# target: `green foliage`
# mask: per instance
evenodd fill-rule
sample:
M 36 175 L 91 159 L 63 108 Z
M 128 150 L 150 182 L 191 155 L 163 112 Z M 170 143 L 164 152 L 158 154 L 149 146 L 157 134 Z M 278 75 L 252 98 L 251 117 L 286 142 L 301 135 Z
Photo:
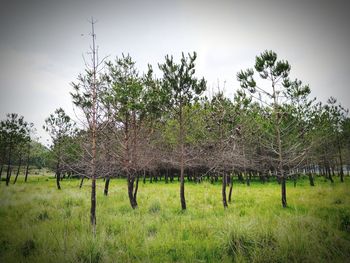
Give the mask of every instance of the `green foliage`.
M 206 89 L 206 82 L 203 78 L 199 80 L 194 76 L 195 72 L 195 62 L 197 55 L 195 52 L 191 55 L 190 53 L 187 58 L 182 52 L 181 64 L 176 64 L 171 56 L 166 55 L 164 64 L 159 64 L 159 68 L 163 71 L 163 82 L 162 84 L 164 89 L 169 91 L 172 95 L 170 99 L 171 101 L 171 105 L 176 108 L 185 105 L 190 104 L 194 100 L 198 100 L 198 96 Z
M 114 106 L 115 113 L 120 117 L 120 121 L 124 121 L 129 115 L 131 111 L 144 111 L 144 106 L 142 98 L 143 96 L 143 88 L 142 81 L 135 66 L 135 63 L 129 55 L 125 56 L 124 53 L 121 58 L 116 58 L 115 63 L 109 62 L 106 64 L 108 69 L 108 73 L 106 75 L 107 82 L 109 86 L 109 89 L 104 96 L 107 104 L 110 104 Z
M 32 140 L 30 144 L 30 157 L 29 161 L 30 165 L 31 165 L 39 169 L 50 166 L 49 165 L 49 153 L 50 155 L 49 149 L 40 143 L 36 141 Z
M 60 148 L 66 138 L 72 136 L 77 132 L 77 127 L 76 129 L 75 124 L 67 114 L 66 116 L 66 114 L 62 108 L 59 108 L 55 110 L 54 114 L 50 114 L 50 116 L 46 119 L 45 120 L 45 125 L 43 125 L 43 129 L 47 132 L 48 132 L 52 140 L 54 148 L 55 147 Z
M 55 170 L 62 172 L 64 166 L 72 166 L 73 163 L 78 160 L 80 151 L 79 144 L 79 140 L 77 140 L 77 136 L 78 130 L 74 121 L 66 114 L 62 108 L 57 108 L 54 113 L 49 115 L 49 117 L 45 120 L 45 124 L 43 128 L 50 136 L 52 140 L 51 150 L 47 157 L 48 157 L 48 167 Z
M 7 186 L 9 184 L 11 175 L 12 167 L 14 163 L 22 163 L 23 158 L 25 154 L 28 155 L 29 153 L 31 141 L 31 137 L 34 130 L 32 123 L 28 123 L 25 121 L 23 116 L 19 116 L 15 113 L 5 115 L 6 119 L 0 121 L 0 164 L 3 169 L 4 164 L 8 165 L 7 166 L 6 181 Z
M 5 151 L 11 156 L 11 152 L 15 152 L 16 150 L 21 151 L 25 144 L 29 143 L 31 139 L 30 138 L 30 132 L 34 124 L 30 124 L 25 121 L 23 116 L 19 116 L 15 113 L 5 115 L 7 116 L 6 120 L 2 120 L 0 123 L 0 152 L 2 161 L 6 160 L 5 159 Z

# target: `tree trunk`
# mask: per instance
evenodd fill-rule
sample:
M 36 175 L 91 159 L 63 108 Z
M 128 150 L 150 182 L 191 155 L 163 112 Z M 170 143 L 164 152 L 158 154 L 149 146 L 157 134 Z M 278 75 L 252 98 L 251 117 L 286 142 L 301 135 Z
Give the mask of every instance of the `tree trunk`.
M 282 199 L 282 204 L 283 208 L 286 208 L 287 207 L 286 192 L 286 179 L 284 175 L 282 175 L 281 185 Z
M 233 179 L 231 175 L 230 178 L 230 185 L 229 194 L 229 198 L 228 199 L 229 203 L 231 203 L 231 199 L 233 186 Z
M 25 178 L 25 182 L 27 182 L 29 171 L 29 167 L 30 155 L 30 151 L 31 147 L 29 142 L 28 147 L 27 161 L 26 165 Z
M 224 172 L 222 176 L 222 197 L 223 205 L 225 209 L 229 206 L 227 205 L 226 190 L 226 173 Z
M 128 175 L 128 179 L 127 177 L 128 185 L 128 193 L 130 204 L 133 209 L 137 208 L 137 204 L 134 198 L 133 185 L 134 187 L 134 177 L 133 179 L 129 173 Z
M 311 186 L 316 186 L 314 184 L 314 180 L 313 176 L 311 172 L 308 173 L 308 174 L 310 185 Z
M 12 147 L 10 147 L 8 157 L 7 171 L 6 176 L 6 186 L 8 186 L 10 181 L 11 173 L 11 155 Z
M 96 234 L 96 180 L 95 176 L 92 176 L 91 195 L 91 203 L 90 218 L 90 222 L 92 226 L 92 230 L 94 237 Z
M 3 163 L 0 168 L 0 181 L 1 183 L 1 179 L 3 170 Z
M 79 188 L 82 188 L 84 179 L 86 177 L 82 176 L 80 183 Z
M 137 173 L 136 183 L 134 192 L 133 197 L 134 197 L 134 201 L 136 204 L 137 206 L 137 196 L 138 188 L 139 178 L 139 174 Z
M 174 179 L 174 172 L 172 169 L 170 172 L 170 182 L 173 183 Z
M 12 172 L 12 167 L 8 165 L 7 169 L 6 184 L 8 187 L 10 180 L 10 179 Z
M 110 181 L 110 177 L 108 176 L 105 181 L 104 195 L 107 196 L 108 194 L 109 185 Z
M 17 171 L 13 185 L 14 184 L 17 182 L 17 181 L 19 174 L 21 166 L 22 160 L 22 156 L 20 156 L 19 163 L 17 170 Z
M 328 174 L 328 179 L 332 182 L 330 183 L 334 183 L 334 181 L 332 177 L 331 169 L 329 164 L 327 164 L 326 167 L 326 174 Z
M 165 183 L 168 184 L 168 179 L 169 171 L 170 170 L 166 169 L 165 174 Z
M 244 180 L 243 177 L 242 172 L 239 172 L 238 175 L 238 180 L 243 184 L 244 184 Z
M 340 180 L 343 184 L 344 180 L 344 177 L 343 164 L 341 150 L 339 139 L 338 134 L 337 135 L 337 139 L 338 149 L 340 165 Z
M 181 165 L 182 163 L 180 170 L 180 194 L 181 206 L 182 210 L 186 210 L 185 192 L 184 185 L 184 176 L 183 161 L 181 161 Z M 183 159 L 182 157 L 181 160 Z
M 29 162 L 26 167 L 25 176 L 25 182 L 27 182 L 29 171 Z
M 60 181 L 60 166 L 59 168 L 60 164 L 58 160 L 56 167 L 56 183 L 58 190 L 61 190 Z

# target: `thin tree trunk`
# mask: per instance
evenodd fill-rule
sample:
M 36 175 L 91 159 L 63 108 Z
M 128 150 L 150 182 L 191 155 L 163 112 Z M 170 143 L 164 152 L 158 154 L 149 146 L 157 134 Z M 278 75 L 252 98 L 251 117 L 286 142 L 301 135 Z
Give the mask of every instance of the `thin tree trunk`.
M 6 176 L 6 186 L 8 186 L 10 181 L 11 173 L 11 157 L 12 147 L 10 146 L 8 157 L 7 171 Z
M 82 176 L 81 181 L 79 187 L 80 188 L 82 188 L 83 184 L 83 183 L 85 176 Z
M 230 178 L 230 185 L 229 194 L 229 198 L 228 199 L 229 203 L 231 203 L 231 199 L 233 186 L 233 179 L 231 175 Z
M 21 166 L 22 160 L 22 156 L 20 156 L 19 160 L 19 164 L 17 170 L 17 171 L 13 185 L 14 184 L 17 182 L 17 181 L 19 174 Z
M 27 160 L 25 174 L 25 182 L 27 182 L 29 171 L 29 166 L 30 156 L 30 152 L 31 146 L 29 142 L 28 147 L 28 149 Z
M 25 181 L 26 183 L 28 179 L 29 169 L 29 162 L 26 167 L 25 174 Z
M 222 197 L 223 205 L 225 209 L 229 206 L 227 204 L 226 191 L 226 174 L 227 173 L 223 172 L 222 179 Z
M 108 176 L 105 181 L 104 195 L 107 196 L 108 194 L 109 185 L 110 181 L 110 177 Z
M 240 173 L 239 171 L 238 175 L 238 179 L 243 185 L 244 183 L 244 179 L 241 171 Z
M 58 190 L 61 190 L 60 181 L 60 165 L 59 161 L 57 161 L 56 170 L 56 183 Z
M 337 139 L 338 149 L 340 165 L 340 181 L 343 182 L 344 182 L 344 177 L 343 164 L 341 150 L 339 139 L 338 134 L 337 135 Z
M 165 183 L 168 184 L 168 177 L 169 171 L 170 170 L 166 169 L 165 174 Z
M 314 180 L 313 176 L 311 172 L 308 173 L 308 174 L 310 185 L 311 186 L 315 186 L 314 181 Z
M 184 180 L 184 176 L 183 161 L 183 157 L 181 154 L 181 159 L 180 176 L 180 196 L 181 206 L 182 210 L 186 210 L 186 202 L 185 197 Z
M 130 204 L 133 209 L 137 208 L 137 203 L 135 202 L 133 189 L 134 183 L 134 177 L 133 179 L 129 173 L 128 175 L 128 193 Z
M 328 174 L 328 179 L 332 182 L 330 183 L 334 183 L 334 181 L 332 177 L 330 165 L 328 163 L 326 166 L 326 174 Z
M 286 180 L 285 176 L 282 176 L 281 185 L 282 200 L 282 204 L 283 208 L 286 208 L 287 207 L 286 192 Z
M 138 188 L 139 178 L 139 174 L 137 173 L 136 183 L 134 192 L 133 197 L 134 197 L 134 201 L 136 204 L 137 206 L 137 196 Z
M 92 226 L 92 230 L 94 237 L 96 234 L 96 179 L 94 175 L 91 179 L 92 179 L 91 192 L 91 204 L 90 217 L 90 221 Z
M 0 168 L 0 182 L 1 184 L 1 180 L 3 169 L 3 165 L 4 167 L 3 163 Z
M 10 180 L 10 178 L 12 173 L 12 169 L 11 165 L 8 165 L 7 169 L 6 184 L 8 187 Z
M 175 171 L 171 170 L 170 175 L 170 182 L 173 183 L 174 179 L 174 172 Z

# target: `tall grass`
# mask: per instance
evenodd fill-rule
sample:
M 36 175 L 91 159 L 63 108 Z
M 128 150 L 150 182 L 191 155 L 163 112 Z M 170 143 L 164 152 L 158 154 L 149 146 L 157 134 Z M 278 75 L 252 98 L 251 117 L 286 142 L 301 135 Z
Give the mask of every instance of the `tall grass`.
M 204 182 L 200 184 L 186 183 L 187 211 L 181 212 L 179 197 L 179 186 L 177 182 L 167 184 L 163 182 L 140 184 L 138 198 L 139 208 L 135 210 L 131 209 L 127 195 L 127 188 L 125 180 L 112 180 L 108 197 L 103 196 L 103 182 L 98 180 L 97 207 L 97 237 L 93 238 L 89 224 L 90 187 L 88 180 L 82 189 L 79 189 L 79 180 L 63 180 L 61 192 L 55 188 L 55 179 L 51 176 L 35 176 L 26 184 L 19 180 L 16 185 L 5 186 L 3 181 L 0 185 L 0 262 L 346 262 L 350 257 L 350 182 L 331 184 L 320 179 L 316 180 L 316 187 L 310 187 L 307 181 L 301 180 L 295 189 L 290 182 L 287 186 L 288 208 L 282 209 L 280 202 L 280 186 L 274 182 L 263 184 L 254 181 L 250 187 L 238 183 L 234 183 L 233 200 L 228 209 L 224 210 L 221 201 L 221 185 Z

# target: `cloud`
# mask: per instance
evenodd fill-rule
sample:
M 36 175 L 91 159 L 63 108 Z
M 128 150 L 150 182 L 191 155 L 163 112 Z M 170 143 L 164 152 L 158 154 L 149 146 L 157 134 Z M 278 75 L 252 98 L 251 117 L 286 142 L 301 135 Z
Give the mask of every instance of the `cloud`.
M 0 89 L 1 93 L 0 100 L 0 115 L 2 119 L 5 117 L 6 113 L 15 112 L 24 116 L 27 121 L 34 122 L 38 131 L 38 135 L 45 137 L 47 136 L 41 131 L 41 127 L 45 118 L 58 107 L 63 107 L 68 113 L 72 113 L 72 106 L 70 99 L 69 91 L 71 91 L 70 82 L 74 79 L 68 76 L 67 72 L 75 73 L 77 70 L 69 67 L 62 69 L 56 62 L 49 59 L 47 55 L 21 52 L 11 49 L 2 49 L 0 52 L 0 59 L 6 66 L 1 67 Z

